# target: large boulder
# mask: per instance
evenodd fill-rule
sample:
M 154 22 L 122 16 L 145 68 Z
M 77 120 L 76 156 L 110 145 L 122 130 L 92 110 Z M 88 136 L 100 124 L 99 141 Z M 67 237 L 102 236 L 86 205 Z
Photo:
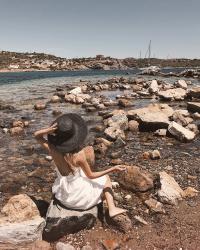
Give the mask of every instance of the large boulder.
M 183 191 L 179 185 L 175 180 L 175 179 L 163 171 L 159 173 L 160 181 L 161 188 L 158 190 L 158 196 L 162 202 L 173 205 L 176 205 L 178 201 L 182 199 L 183 193 Z
M 174 88 L 176 89 L 171 89 L 163 91 L 159 91 L 159 93 L 158 94 L 161 99 L 173 101 L 171 100 L 184 100 L 186 96 L 187 92 L 182 88 Z
M 139 167 L 135 166 L 126 166 L 127 170 L 128 171 L 122 172 L 121 171 L 118 182 L 125 188 L 132 191 L 137 192 L 144 192 L 149 190 L 153 188 L 154 184 L 153 183 L 153 179 L 151 175 L 146 171 L 140 169 Z M 125 165 L 121 165 L 119 166 L 123 166 Z
M 30 197 L 24 194 L 11 197 L 7 204 L 3 208 L 1 211 L 2 214 L 0 218 L 0 242 L 3 243 L 18 244 L 32 242 L 38 239 L 42 239 L 42 232 L 45 225 L 45 220 L 40 215 L 39 211 L 37 207 Z
M 200 102 L 188 102 L 187 105 L 187 109 L 191 112 L 195 112 L 193 113 L 197 112 L 200 113 Z
M 96 221 L 97 215 L 98 210 L 96 206 L 88 210 L 83 211 L 79 211 L 70 209 L 68 209 L 61 204 L 60 202 L 55 199 L 51 201 L 49 208 L 47 212 L 46 220 L 46 224 L 43 235 L 43 238 L 48 241 L 54 241 L 67 234 L 71 234 L 79 231 L 85 229 L 89 229 L 93 227 Z
M 128 119 L 126 115 L 113 115 L 112 117 L 108 118 L 107 125 L 108 123 L 108 126 L 112 127 L 116 127 L 121 129 L 124 130 L 128 129 Z
M 179 124 L 173 121 L 172 124 L 171 122 L 168 128 L 169 133 L 175 137 L 177 139 L 181 141 L 186 142 L 193 140 L 195 137 L 195 133 L 185 128 Z
M 154 131 L 158 129 L 167 128 L 170 122 L 169 119 L 169 117 L 171 117 L 174 111 L 173 110 L 173 109 L 166 104 L 151 104 L 147 107 L 128 111 L 128 115 L 127 113 L 128 118 L 137 120 L 140 124 L 140 128 L 144 130 L 150 130 Z

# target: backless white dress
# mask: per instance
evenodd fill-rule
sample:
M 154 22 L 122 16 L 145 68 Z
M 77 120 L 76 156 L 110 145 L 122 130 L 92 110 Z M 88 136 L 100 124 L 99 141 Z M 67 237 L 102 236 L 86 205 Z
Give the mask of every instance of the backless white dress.
M 74 173 L 71 173 L 67 176 L 62 176 L 59 171 L 60 170 L 56 169 L 57 173 L 57 177 L 53 185 L 52 190 L 52 191 L 55 196 L 62 204 L 68 208 L 86 210 L 96 205 L 102 201 L 101 196 L 103 190 L 106 182 L 106 176 L 104 176 L 94 179 L 90 179 L 86 177 L 86 176 L 80 167 L 76 167 Z

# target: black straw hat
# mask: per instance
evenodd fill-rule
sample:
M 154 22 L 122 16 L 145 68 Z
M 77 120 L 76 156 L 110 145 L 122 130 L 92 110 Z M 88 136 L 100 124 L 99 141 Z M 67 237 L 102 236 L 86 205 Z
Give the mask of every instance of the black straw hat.
M 54 134 L 48 134 L 48 142 L 56 147 L 57 150 L 62 153 L 68 153 L 73 152 L 79 149 L 79 148 L 84 142 L 87 136 L 88 131 L 87 126 L 85 122 L 82 117 L 74 113 L 70 113 L 59 116 L 52 124 L 58 123 L 57 124 L 57 129 Z

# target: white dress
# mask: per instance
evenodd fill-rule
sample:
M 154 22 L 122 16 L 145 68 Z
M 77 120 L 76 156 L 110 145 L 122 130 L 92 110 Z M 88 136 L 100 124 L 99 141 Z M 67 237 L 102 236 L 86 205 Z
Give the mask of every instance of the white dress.
M 52 190 L 52 191 L 55 196 L 62 204 L 68 208 L 86 210 L 96 205 L 102 201 L 101 196 L 103 190 L 106 182 L 106 176 L 103 176 L 95 179 L 91 179 L 87 178 L 81 168 L 76 168 L 74 173 L 73 174 L 71 173 L 67 176 L 62 176 L 58 170 L 59 169 L 56 169 L 57 173 L 57 177 L 53 185 Z

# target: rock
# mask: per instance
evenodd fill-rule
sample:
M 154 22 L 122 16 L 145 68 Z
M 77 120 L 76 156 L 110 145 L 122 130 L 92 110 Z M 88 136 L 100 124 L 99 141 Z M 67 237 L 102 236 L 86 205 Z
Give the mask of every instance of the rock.
M 172 177 L 165 172 L 164 171 L 159 173 L 160 178 L 160 182 L 161 186 L 157 193 L 161 201 L 162 202 L 173 205 L 177 205 L 178 200 L 182 200 L 183 192 L 183 191 L 173 177 Z
M 144 225 L 148 225 L 148 223 L 140 216 L 135 215 L 134 217 L 136 221 L 137 221 Z
M 119 165 L 123 163 L 124 162 L 120 159 L 112 159 L 111 162 L 112 165 Z
M 12 127 L 19 127 L 23 128 L 24 127 L 24 123 L 21 121 L 15 121 L 12 123 Z
M 186 198 L 190 198 L 198 196 L 199 191 L 192 187 L 187 187 L 183 192 L 183 197 Z
M 45 158 L 47 161 L 52 161 L 53 160 L 52 156 L 47 155 Z
M 166 136 L 167 132 L 167 129 L 158 129 L 160 130 L 157 130 L 153 133 L 157 136 Z
M 200 113 L 196 112 L 193 114 L 193 118 L 198 120 L 199 118 L 200 120 Z
M 165 213 L 165 211 L 163 205 L 163 204 L 152 198 L 151 198 L 147 200 L 146 199 L 145 203 L 149 209 L 153 212 L 158 213 Z
M 126 130 L 128 127 L 128 119 L 126 115 L 113 115 L 112 117 L 108 118 L 108 122 L 107 120 L 108 126 L 113 127 L 114 127 L 118 128 L 122 130 Z
M 57 103 L 61 101 L 61 98 L 59 96 L 55 95 L 51 98 L 51 103 Z
M 185 80 L 178 80 L 175 84 L 176 86 L 184 89 L 187 89 L 187 84 Z
M 8 128 L 4 128 L 2 129 L 3 133 L 7 134 L 9 131 L 9 129 Z
M 200 113 L 200 103 L 198 102 L 188 102 L 187 105 L 187 109 L 191 112 L 195 113 L 196 112 Z
M 137 121 L 133 120 L 132 120 L 128 122 L 128 127 L 129 131 L 133 132 L 137 132 L 139 129 L 139 123 Z
M 131 101 L 126 99 L 119 99 L 118 104 L 120 105 L 118 106 L 124 107 L 128 107 L 133 105 Z
M 31 250 L 51 250 L 52 249 L 50 244 L 48 242 L 41 240 L 36 240 L 33 244 Z
M 75 95 L 82 94 L 82 90 L 81 87 L 77 87 L 68 92 L 71 94 Z
M 152 80 L 148 90 L 150 94 L 153 94 L 158 93 L 159 89 L 158 84 L 156 80 Z
M 199 132 L 198 126 L 195 124 L 188 124 L 186 127 L 186 129 L 188 129 L 193 132 L 194 132 L 196 136 Z
M 112 187 L 114 188 L 118 188 L 119 187 L 119 183 L 117 182 L 112 181 L 111 184 L 112 182 Z
M 148 190 L 152 189 L 154 185 L 153 184 L 153 180 L 151 175 L 145 171 L 144 171 L 138 168 L 140 167 L 134 166 L 126 166 L 127 170 L 128 171 L 121 172 L 118 180 L 121 185 L 125 188 L 132 191 L 141 192 L 145 192 Z M 125 165 L 121 165 L 119 166 L 123 166 Z
M 126 142 L 120 137 L 119 137 L 115 140 L 114 145 L 116 148 L 120 148 L 126 145 Z
M 37 103 L 34 105 L 34 109 L 37 110 L 42 110 L 46 109 L 46 104 L 44 103 Z
M 47 212 L 46 225 L 44 230 L 43 237 L 45 240 L 52 241 L 58 240 L 58 239 L 67 234 L 69 234 L 77 232 L 84 229 L 89 229 L 93 227 L 97 217 L 97 207 L 94 207 L 88 210 L 84 211 L 80 211 L 72 210 L 68 209 L 63 206 L 56 200 L 52 200 L 48 210 Z
M 1 100 L 0 101 L 0 110 L 13 110 L 16 109 L 12 106 Z
M 108 147 L 103 143 L 101 143 L 95 146 L 95 152 L 101 154 L 101 155 L 105 155 L 108 149 Z
M 9 130 L 10 134 L 13 135 L 18 135 L 22 133 L 23 132 L 23 128 L 21 126 L 19 127 L 14 127 Z
M 179 111 L 175 111 L 172 116 L 173 121 L 174 121 L 179 124 L 185 127 L 186 126 L 193 121 L 193 119 L 189 117 L 184 117 Z
M 150 158 L 154 160 L 162 158 L 161 157 L 160 152 L 158 150 L 154 150 L 150 152 Z
M 188 93 L 188 96 L 191 97 L 196 98 L 200 98 L 200 87 L 195 87 L 191 89 L 190 89 Z
M 169 125 L 168 130 L 171 135 L 172 135 L 177 139 L 181 141 L 186 142 L 193 140 L 195 137 L 195 133 L 183 127 L 177 123 L 175 122 L 173 122 Z
M 54 116 L 58 116 L 62 114 L 62 111 L 58 110 L 53 110 L 52 113 Z
M 158 94 L 161 99 L 173 101 L 171 100 L 184 100 L 186 96 L 187 93 L 186 90 L 185 90 L 181 88 L 177 88 L 175 89 L 171 89 L 163 91 L 159 91 Z
M 75 250 L 75 248 L 71 245 L 67 243 L 68 244 L 66 244 L 62 242 L 58 242 L 56 245 L 56 250 Z
M 118 241 L 114 239 L 110 239 L 106 240 L 103 240 L 102 243 L 104 249 L 107 250 L 115 250 L 120 249 L 120 245 Z
M 130 201 L 132 198 L 132 196 L 128 194 L 129 195 L 127 195 L 124 197 L 126 201 Z
M 102 138 L 95 138 L 95 143 L 100 144 L 98 143 L 103 143 L 104 145 L 108 147 L 112 145 L 112 142 L 111 142 L 106 139 L 101 137 Z
M 14 244 L 31 242 L 41 238 L 43 229 L 45 225 L 45 220 L 40 217 L 40 213 L 32 199 L 26 195 L 21 194 L 11 197 L 7 204 L 5 205 L 1 211 L 2 214 L 0 218 L 0 239 L 1 243 L 10 243 Z
M 93 250 L 93 248 L 89 245 L 85 245 L 87 246 L 83 246 L 81 250 Z
M 155 130 L 163 128 L 167 128 L 170 122 L 169 119 L 169 117 L 171 117 L 174 111 L 173 110 L 173 109 L 166 104 L 150 104 L 150 105 L 144 108 L 133 110 L 128 111 L 128 115 L 127 113 L 128 118 L 137 120 L 139 122 L 141 129 L 146 130 Z
M 107 137 L 112 140 L 115 140 L 119 137 L 123 139 L 125 139 L 125 135 L 123 131 L 124 130 L 119 129 L 121 128 L 113 127 L 109 127 L 107 128 L 106 128 L 104 132 Z
M 150 157 L 150 152 L 144 152 L 143 155 L 142 155 L 145 160 L 149 159 Z

